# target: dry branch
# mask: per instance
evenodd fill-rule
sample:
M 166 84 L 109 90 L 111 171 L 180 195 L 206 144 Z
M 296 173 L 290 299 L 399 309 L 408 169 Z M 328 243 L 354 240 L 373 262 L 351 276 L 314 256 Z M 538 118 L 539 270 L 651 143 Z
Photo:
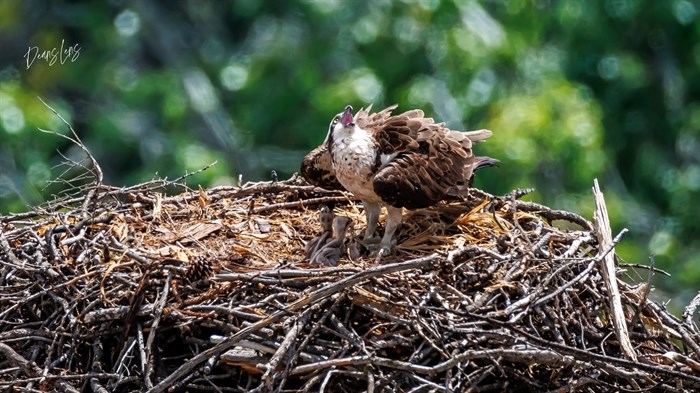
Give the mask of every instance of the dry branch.
M 601 268 L 610 303 L 610 306 L 614 328 L 622 349 L 625 354 L 628 358 L 636 361 L 637 357 L 636 353 L 631 343 L 627 327 L 627 323 L 624 312 L 620 293 L 617 283 L 615 257 L 614 250 L 610 250 L 602 259 L 602 264 Z M 595 232 L 598 242 L 602 249 L 609 248 L 614 244 L 611 231 L 606 204 L 598 183 L 597 179 L 594 179 L 593 193 L 596 207 L 594 214 L 594 220 Z

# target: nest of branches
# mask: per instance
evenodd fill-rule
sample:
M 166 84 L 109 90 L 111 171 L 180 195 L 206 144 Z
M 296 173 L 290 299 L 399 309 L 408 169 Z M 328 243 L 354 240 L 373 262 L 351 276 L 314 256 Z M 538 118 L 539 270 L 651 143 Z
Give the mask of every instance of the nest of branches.
M 693 319 L 696 304 L 689 305 L 682 320 L 668 313 L 663 306 L 648 299 L 649 284 L 637 278 L 638 286 L 616 278 L 633 267 L 617 265 L 602 205 L 593 224 L 578 215 L 519 200 L 520 192 L 498 198 L 475 189 L 462 199 L 445 202 L 433 208 L 406 213 L 394 253 L 378 261 L 368 256 L 342 257 L 334 267 L 310 266 L 303 245 L 322 231 L 315 212 L 324 204 L 356 222 L 348 236 L 356 239 L 364 230 L 363 212 L 350 195 L 325 191 L 295 179 L 185 192 L 165 197 L 154 182 L 121 189 L 94 184 L 81 195 L 59 200 L 28 213 L 0 218 L 0 388 L 29 392 L 49 390 L 111 392 L 150 391 L 288 392 L 293 391 L 371 392 L 486 391 L 697 391 L 700 387 L 700 336 Z M 552 226 L 554 220 L 569 229 Z

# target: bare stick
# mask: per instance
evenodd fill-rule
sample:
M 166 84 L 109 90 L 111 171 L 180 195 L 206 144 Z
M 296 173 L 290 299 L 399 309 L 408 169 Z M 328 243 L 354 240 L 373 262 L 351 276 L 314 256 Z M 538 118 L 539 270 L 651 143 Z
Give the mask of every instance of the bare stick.
M 154 319 L 145 345 L 146 361 L 146 372 L 145 379 L 147 388 L 149 389 L 153 387 L 150 376 L 153 372 L 153 343 L 155 339 L 161 319 L 162 314 L 169 294 L 170 284 L 172 280 L 172 272 L 169 270 L 164 286 L 163 290 L 157 302 L 157 307 L 154 311 Z
M 700 304 L 700 291 L 689 304 L 685 309 L 683 315 L 683 320 L 685 324 L 693 330 L 696 334 L 700 334 L 698 328 L 693 321 L 693 315 Z
M 287 354 L 292 344 L 298 336 L 301 330 L 307 323 L 311 314 L 311 312 L 314 308 L 313 307 L 308 309 L 297 319 L 289 330 L 287 334 L 275 353 L 265 366 L 267 369 L 262 378 L 265 387 L 268 391 L 272 390 L 274 379 L 273 375 L 283 357 Z
M 33 362 L 31 362 L 19 354 L 12 348 L 4 343 L 0 343 L 0 353 L 13 365 L 20 368 L 24 374 L 29 376 L 43 379 L 42 370 Z M 64 391 L 72 393 L 77 393 L 79 392 L 66 382 L 58 380 L 57 383 L 60 388 Z M 48 375 L 45 377 L 53 377 Z
M 622 350 L 629 359 L 633 360 L 637 360 L 637 355 L 631 343 L 627 327 L 626 319 L 617 282 L 614 250 L 612 250 L 603 258 L 601 267 L 608 294 L 614 328 Z M 614 245 L 606 206 L 604 198 L 599 186 L 597 179 L 594 179 L 594 184 L 593 191 L 596 207 L 594 214 L 594 220 L 595 234 L 598 240 L 601 252 Z

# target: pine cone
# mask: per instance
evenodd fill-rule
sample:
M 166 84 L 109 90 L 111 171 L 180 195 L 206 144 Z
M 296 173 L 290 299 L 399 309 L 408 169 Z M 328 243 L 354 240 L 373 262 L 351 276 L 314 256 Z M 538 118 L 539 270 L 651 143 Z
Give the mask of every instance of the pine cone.
M 212 264 L 211 261 L 201 256 L 196 256 L 190 263 L 185 274 L 185 277 L 192 282 L 207 278 L 211 276 L 213 272 Z

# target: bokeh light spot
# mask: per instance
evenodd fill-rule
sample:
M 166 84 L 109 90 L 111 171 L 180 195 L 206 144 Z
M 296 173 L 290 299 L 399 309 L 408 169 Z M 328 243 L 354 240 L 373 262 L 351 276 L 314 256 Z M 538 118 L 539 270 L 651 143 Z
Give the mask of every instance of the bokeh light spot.
M 376 76 L 367 69 L 362 69 L 358 70 L 354 70 L 351 74 L 351 77 L 354 81 L 352 85 L 355 92 L 360 99 L 367 103 L 379 102 L 383 94 L 383 86 Z
M 29 182 L 36 186 L 43 187 L 50 178 L 51 174 L 50 168 L 45 162 L 37 161 L 30 165 L 27 171 L 27 178 Z
M 485 68 L 476 73 L 476 74 L 470 83 L 467 92 L 467 100 L 470 105 L 475 106 L 482 106 L 489 102 L 493 91 L 497 81 L 496 74 L 490 68 Z
M 25 119 L 23 113 L 20 109 L 13 105 L 9 105 L 3 107 L 0 111 L 0 120 L 2 123 L 3 127 L 8 133 L 15 134 L 21 132 L 25 125 Z
M 141 25 L 140 17 L 133 10 L 127 9 L 118 14 L 114 21 L 114 24 L 117 31 L 121 36 L 127 37 L 135 35 L 140 29 Z
M 676 1 L 673 7 L 673 12 L 675 17 L 681 25 L 687 25 L 693 22 L 697 14 L 697 10 L 694 4 L 689 1 L 685 0 Z
M 222 85 L 227 89 L 231 91 L 236 91 L 242 89 L 246 84 L 248 80 L 249 73 L 247 67 L 240 65 L 236 64 L 232 64 L 227 66 L 221 71 L 220 78 Z
M 650 241 L 648 246 L 650 252 L 656 255 L 664 255 L 668 253 L 671 249 L 673 245 L 674 239 L 673 235 L 667 231 L 663 230 L 655 233 L 652 237 Z
M 618 78 L 620 74 L 620 64 L 618 58 L 614 56 L 606 56 L 599 61 L 598 66 L 598 72 L 601 77 L 606 80 L 612 80 Z

